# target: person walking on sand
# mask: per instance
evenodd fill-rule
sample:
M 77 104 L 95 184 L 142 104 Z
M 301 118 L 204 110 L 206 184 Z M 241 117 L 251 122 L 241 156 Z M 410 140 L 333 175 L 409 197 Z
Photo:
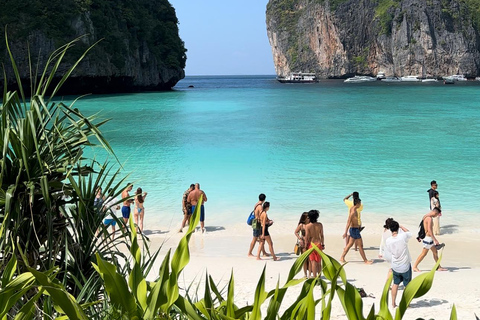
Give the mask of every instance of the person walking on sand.
M 306 225 L 310 223 L 309 219 L 308 212 L 304 212 L 301 216 L 296 229 L 295 229 L 294 233 L 297 238 L 297 242 L 300 248 L 301 254 L 302 254 L 307 250 L 306 233 Z M 305 277 L 306 278 L 308 278 L 309 274 L 311 274 L 312 270 L 310 266 L 309 259 L 306 259 L 303 266 Z
M 255 217 L 252 223 L 253 234 L 253 238 L 250 245 L 249 250 L 248 257 L 254 257 L 253 253 L 252 253 L 256 243 L 258 241 L 262 231 L 260 220 L 260 216 L 262 211 L 262 206 L 265 201 L 266 197 L 267 196 L 263 193 L 259 195 L 259 201 L 255 204 L 254 209 L 254 213 Z M 264 247 L 263 251 L 263 255 L 266 256 L 270 256 L 266 252 Z
M 200 189 L 200 187 L 199 183 L 196 183 L 195 186 L 194 190 L 190 192 L 187 198 L 187 202 L 191 203 L 192 207 L 192 213 L 193 213 L 200 197 L 201 196 L 203 195 L 203 202 L 200 209 L 201 209 L 200 220 L 200 224 L 202 232 L 203 234 L 205 231 L 204 225 L 205 217 L 205 212 L 204 205 L 203 203 L 207 202 L 207 197 L 203 190 Z
M 391 289 L 392 299 L 392 306 L 396 308 L 396 298 L 399 284 L 403 281 L 404 288 L 408 285 L 412 278 L 411 257 L 408 248 L 408 242 L 412 235 L 405 227 L 399 225 L 395 220 L 390 221 L 388 226 L 391 232 L 391 236 L 385 242 L 385 250 L 391 258 L 391 268 L 393 275 L 393 285 Z M 404 232 L 398 233 L 400 228 Z
M 441 209 L 437 208 L 433 208 L 430 212 L 425 215 L 422 220 L 423 226 L 425 230 L 425 236 L 422 241 L 423 247 L 422 251 L 416 260 L 413 267 L 413 272 L 421 272 L 418 268 L 419 263 L 424 259 L 430 249 L 433 255 L 434 261 L 437 262 L 438 260 L 438 250 L 444 247 L 444 243 L 440 244 L 436 238 L 433 232 L 433 218 L 441 215 Z M 439 265 L 437 271 L 447 271 L 447 269 L 443 268 Z
M 317 222 L 319 215 L 319 210 L 310 210 L 308 213 L 310 223 L 305 226 L 306 235 L 305 236 L 307 245 L 308 243 L 307 249 L 310 249 L 312 247 L 312 243 L 316 246 L 321 250 L 325 249 L 324 240 L 323 226 L 321 222 Z M 320 277 L 322 269 L 321 266 L 321 257 L 319 253 L 314 250 L 309 256 L 310 261 L 313 275 L 313 277 Z
M 372 264 L 373 262 L 372 260 L 368 260 L 366 257 L 363 246 L 363 241 L 360 234 L 360 228 L 361 222 L 359 218 L 357 210 L 361 205 L 361 199 L 357 198 L 353 200 L 354 206 L 350 208 L 349 217 L 348 217 L 345 231 L 343 235 L 343 239 L 347 237 L 347 233 L 350 232 L 350 239 L 344 250 L 340 259 L 340 262 L 346 262 L 345 257 L 351 247 L 356 243 L 358 247 L 360 254 L 363 260 L 366 264 Z
M 133 189 L 133 184 L 129 183 L 128 182 L 127 186 L 122 192 L 121 196 L 123 200 L 123 205 L 121 209 L 122 215 L 125 225 L 127 225 L 130 216 L 131 210 L 130 206 L 134 200 L 130 198 L 129 192 Z
M 144 202 L 148 193 L 142 191 L 142 188 L 137 188 L 137 189 L 134 201 L 135 201 L 134 219 L 140 233 L 144 232 L 143 231 L 144 214 L 145 214 Z
M 181 226 L 179 232 L 183 232 L 183 228 L 184 228 L 187 223 L 188 225 L 192 212 L 192 204 L 188 201 L 188 197 L 189 193 L 195 189 L 195 184 L 191 184 L 189 188 L 184 192 L 182 199 L 182 204 L 183 218 Z
M 112 227 L 112 240 L 114 237 L 116 225 L 116 221 L 113 217 L 117 218 L 117 210 L 120 210 L 120 206 L 117 197 L 114 197 L 112 188 L 108 190 L 108 195 L 109 195 L 106 199 L 104 203 L 104 208 L 106 212 L 110 216 L 105 216 L 104 220 L 104 224 L 105 228 Z
M 262 228 L 262 232 L 260 238 L 260 244 L 257 255 L 257 260 L 261 260 L 260 255 L 260 254 L 264 248 L 265 244 L 265 240 L 267 242 L 269 246 L 269 250 L 272 256 L 274 261 L 280 260 L 279 259 L 275 254 L 273 246 L 273 242 L 270 235 L 269 231 L 269 227 L 273 224 L 273 220 L 270 220 L 267 214 L 269 210 L 270 206 L 270 202 L 264 202 L 262 209 L 263 209 L 261 213 L 260 218 Z
M 440 208 L 441 210 L 441 206 L 439 198 L 439 194 L 437 190 L 438 186 L 437 182 L 433 179 L 430 184 L 431 184 L 431 188 L 427 191 L 429 195 L 430 210 L 431 210 L 436 207 Z M 437 217 L 433 219 L 433 231 L 435 235 L 440 235 L 440 217 Z
M 359 193 L 355 191 L 349 195 L 346 196 L 343 200 L 344 202 L 347 206 L 350 213 L 350 209 L 355 205 L 353 203 L 355 199 L 359 199 Z M 362 203 L 358 209 L 357 209 L 359 224 L 360 228 L 360 232 L 365 228 L 361 226 L 361 213 L 363 209 L 363 205 Z M 347 245 L 350 239 L 350 234 L 348 233 L 346 238 L 345 239 L 345 245 Z M 358 247 L 356 243 L 355 244 L 355 251 L 357 251 Z M 350 197 L 352 197 L 352 200 L 350 200 Z

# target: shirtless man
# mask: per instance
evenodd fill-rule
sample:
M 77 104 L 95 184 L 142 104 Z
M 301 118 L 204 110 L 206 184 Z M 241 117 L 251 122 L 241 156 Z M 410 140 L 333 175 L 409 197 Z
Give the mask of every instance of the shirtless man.
M 195 186 L 194 184 L 191 184 L 189 188 L 184 192 L 182 199 L 182 208 L 184 215 L 184 217 L 179 232 L 183 232 L 183 229 L 187 223 L 188 223 L 192 213 L 192 207 L 191 203 L 188 202 L 188 195 L 194 190 Z
M 312 247 L 312 243 L 316 245 L 319 249 L 323 250 L 325 248 L 324 241 L 323 227 L 322 223 L 317 222 L 319 215 L 319 210 L 310 210 L 308 213 L 310 223 L 305 226 L 306 235 L 305 235 L 307 247 L 308 250 Z M 321 267 L 321 257 L 319 253 L 314 250 L 309 256 L 311 271 L 314 277 L 320 276 L 322 268 Z
M 203 234 L 205 231 L 204 225 L 205 215 L 204 207 L 203 203 L 207 202 L 207 197 L 203 190 L 200 189 L 200 187 L 199 183 L 195 183 L 195 189 L 189 193 L 189 194 L 187 198 L 187 202 L 191 203 L 192 207 L 192 214 L 195 210 L 195 208 L 201 195 L 203 195 L 203 202 L 201 206 L 200 223 L 201 229 Z
M 353 207 L 354 203 L 354 199 L 359 198 L 359 193 L 355 191 L 349 195 L 346 196 L 343 200 L 345 204 L 346 204 L 350 213 L 350 209 Z M 357 209 L 359 224 L 360 228 L 360 232 L 365 228 L 361 226 L 361 212 L 363 209 L 363 205 L 362 203 L 358 209 Z M 345 245 L 347 245 L 350 239 L 350 235 L 348 233 L 347 236 L 345 239 Z M 356 243 L 355 246 L 355 251 L 358 251 L 358 247 Z M 348 199 L 353 196 L 353 199 L 351 200 Z
M 438 249 L 442 248 L 445 244 L 440 244 L 436 238 L 433 231 L 433 218 L 437 217 L 442 214 L 440 208 L 434 208 L 422 218 L 426 236 L 422 241 L 423 247 L 422 251 L 416 260 L 412 270 L 415 272 L 421 272 L 418 268 L 418 264 L 424 259 L 430 249 L 432 251 L 435 262 L 437 262 L 438 258 Z M 439 265 L 437 271 L 447 271 L 447 269 L 443 268 Z
M 351 247 L 355 244 L 357 244 L 360 254 L 362 258 L 366 264 L 372 264 L 373 261 L 367 259 L 363 248 L 363 241 L 361 237 L 360 232 L 359 216 L 357 211 L 361 205 L 361 201 L 359 198 L 355 198 L 353 207 L 350 208 L 345 231 L 343 235 L 344 240 L 347 236 L 348 232 L 350 233 L 350 239 L 344 250 L 340 259 L 340 262 L 346 262 L 345 257 Z
M 252 224 L 253 232 L 253 237 L 252 241 L 250 245 L 248 256 L 250 257 L 254 257 L 253 253 L 252 253 L 254 248 L 257 241 L 261 235 L 262 231 L 260 223 L 260 217 L 262 210 L 263 203 L 264 203 L 266 199 L 266 195 L 262 193 L 262 194 L 259 195 L 259 201 L 255 204 L 254 209 L 254 213 L 256 221 L 255 220 L 256 225 L 254 227 Z M 268 256 L 264 248 L 263 250 L 263 254 L 264 256 Z
M 121 209 L 123 219 L 125 223 L 126 226 L 129 220 L 131 210 L 130 205 L 135 201 L 132 199 L 130 199 L 129 193 L 132 189 L 134 184 L 128 183 L 127 187 L 123 190 L 121 196 L 123 200 L 123 205 Z

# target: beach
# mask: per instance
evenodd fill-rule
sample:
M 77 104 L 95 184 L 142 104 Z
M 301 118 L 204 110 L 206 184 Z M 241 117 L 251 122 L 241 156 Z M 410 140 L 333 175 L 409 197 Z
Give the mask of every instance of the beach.
M 293 252 L 295 223 L 276 220 L 270 231 L 276 253 L 281 259 L 274 262 L 270 256 L 259 261 L 252 257 L 247 257 L 248 248 L 252 239 L 251 227 L 244 223 L 221 226 L 209 224 L 206 220 L 207 233 L 203 234 L 197 231 L 192 236 L 190 242 L 191 257 L 190 262 L 180 276 L 179 285 L 182 290 L 192 285 L 193 291 L 199 286 L 198 295 L 202 298 L 206 271 L 221 288 L 227 287 L 232 270 L 235 283 L 235 304 L 240 307 L 253 303 L 255 289 L 264 267 L 266 266 L 266 291 L 274 290 L 278 281 L 282 287 L 297 256 Z M 480 241 L 480 234 L 471 232 L 462 232 L 462 226 L 451 227 L 456 219 L 443 217 L 444 233 L 437 238 L 447 246 L 439 252 L 443 255 L 441 265 L 449 270 L 436 273 L 432 288 L 426 295 L 413 300 L 403 319 L 448 319 L 454 303 L 456 307 L 458 319 L 474 319 L 474 313 L 480 315 L 480 259 L 477 254 Z M 364 218 L 365 229 L 362 233 L 367 258 L 375 260 L 373 265 L 364 265 L 359 253 L 351 249 L 345 258 L 348 262 L 345 266 L 348 281 L 358 288 L 364 288 L 367 294 L 371 294 L 375 297 L 362 298 L 365 317 L 373 304 L 378 313 L 380 299 L 390 265 L 378 257 L 378 251 L 382 229 L 373 219 Z M 160 248 L 160 256 L 150 277 L 153 280 L 162 260 L 168 249 L 174 250 L 182 235 L 176 227 L 169 230 L 144 230 L 150 240 L 150 248 Z M 333 223 L 323 222 L 325 233 L 325 253 L 338 260 L 344 247 L 343 233 L 345 225 L 341 223 Z M 423 247 L 415 240 L 417 225 L 405 225 L 415 235 L 408 244 L 413 263 Z M 294 302 L 301 287 L 300 285 L 289 289 L 280 310 L 280 314 Z M 339 300 L 335 297 L 332 310 L 332 319 L 346 319 L 345 313 Z M 423 272 L 430 270 L 435 264 L 430 252 L 418 267 Z M 319 286 L 314 293 L 316 300 L 321 296 L 321 290 Z M 397 297 L 397 305 L 403 292 L 401 288 Z M 268 300 L 262 307 L 264 315 L 268 304 Z M 302 270 L 295 278 L 303 277 Z M 390 306 L 390 310 L 394 315 L 394 308 Z M 317 305 L 317 317 L 320 310 Z M 420 273 L 413 273 L 414 278 Z

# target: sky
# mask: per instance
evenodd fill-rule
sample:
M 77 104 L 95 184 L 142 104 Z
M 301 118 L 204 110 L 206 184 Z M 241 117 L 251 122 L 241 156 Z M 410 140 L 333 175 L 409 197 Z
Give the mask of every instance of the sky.
M 187 50 L 187 59 L 185 71 L 186 76 L 197 75 L 275 75 L 272 53 L 267 35 L 265 11 L 268 0 L 168 0 L 175 9 L 179 24 L 179 32 Z

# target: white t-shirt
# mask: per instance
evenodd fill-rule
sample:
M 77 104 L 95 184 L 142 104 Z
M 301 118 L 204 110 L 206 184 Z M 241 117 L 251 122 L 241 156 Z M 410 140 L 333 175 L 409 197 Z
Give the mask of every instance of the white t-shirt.
M 403 273 L 408 271 L 410 267 L 411 258 L 409 253 L 408 246 L 408 241 L 412 236 L 410 232 L 405 232 L 403 233 L 399 233 L 396 237 L 392 236 L 387 239 L 385 245 L 385 250 L 388 251 L 391 256 L 391 265 L 393 270 L 399 273 Z
M 111 214 L 112 216 L 116 216 L 117 209 L 118 203 L 118 199 L 114 197 L 109 197 L 105 200 L 104 205 L 105 209 L 107 210 L 111 210 Z M 111 217 L 107 216 L 104 218 L 108 219 Z

